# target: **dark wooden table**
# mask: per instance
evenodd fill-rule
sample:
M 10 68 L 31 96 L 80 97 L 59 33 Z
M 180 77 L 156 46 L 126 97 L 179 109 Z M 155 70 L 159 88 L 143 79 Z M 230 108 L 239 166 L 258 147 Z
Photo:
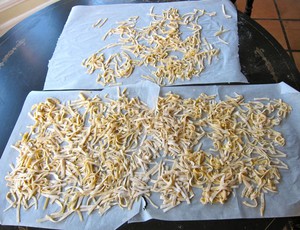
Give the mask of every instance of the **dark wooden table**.
M 44 83 L 48 67 L 48 62 L 52 56 L 58 39 L 72 7 L 76 5 L 92 5 L 126 3 L 155 2 L 162 2 L 164 1 L 120 0 L 62 0 L 44 9 L 24 20 L 0 38 L 0 153 L 1 156 L 16 122 L 26 97 L 31 90 L 42 90 Z M 297 69 L 286 52 L 274 38 L 259 25 L 245 14 L 239 13 L 238 18 L 239 38 L 240 42 L 239 51 L 240 60 L 242 71 L 250 83 L 255 84 L 261 84 L 279 82 L 283 81 L 300 91 L 300 77 Z M 171 222 L 152 220 L 144 223 L 132 224 L 125 224 L 119 229 L 214 229 L 300 229 L 300 217 L 294 217 L 292 218 L 273 218 L 229 220 L 223 220 Z M 17 229 L 17 227 L 1 226 L 0 227 L 4 229 Z

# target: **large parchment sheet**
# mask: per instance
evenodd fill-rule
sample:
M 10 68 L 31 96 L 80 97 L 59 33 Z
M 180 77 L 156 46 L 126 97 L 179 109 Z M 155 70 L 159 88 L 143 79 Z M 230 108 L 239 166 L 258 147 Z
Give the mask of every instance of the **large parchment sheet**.
M 209 83 L 240 82 L 247 82 L 247 80 L 240 70 L 240 65 L 238 53 L 238 41 L 237 12 L 235 6 L 228 0 L 204 0 L 202 1 L 174 2 L 162 3 L 117 4 L 96 6 L 77 6 L 73 7 L 61 35 L 58 40 L 54 53 L 50 61 L 45 83 L 44 90 L 67 89 L 100 89 L 104 87 L 96 81 L 98 72 L 96 71 L 91 75 L 86 73 L 87 69 L 81 65 L 82 61 L 105 46 L 117 42 L 119 35 L 113 35 L 108 37 L 103 42 L 102 38 L 109 29 L 117 27 L 117 22 L 123 21 L 133 16 L 139 16 L 137 27 L 141 28 L 149 25 L 153 18 L 148 15 L 152 6 L 154 13 L 161 14 L 163 10 L 171 9 L 171 7 L 179 9 L 180 14 L 191 12 L 195 9 L 204 10 L 207 12 L 216 12 L 215 16 L 204 15 L 199 19 L 199 23 L 202 27 L 201 36 L 221 51 L 217 58 L 213 58 L 211 65 L 206 65 L 205 69 L 200 75 L 200 77 L 194 77 L 190 80 L 186 81 L 178 80 L 172 84 L 176 85 Z M 129 78 L 116 79 L 118 83 L 127 84 L 132 84 L 142 80 L 141 75 L 150 75 L 153 70 L 149 67 L 143 66 L 137 67 Z M 120 52 L 120 47 L 114 47 L 103 51 L 107 59 L 112 54 Z M 228 31 L 221 35 L 221 38 L 230 44 L 225 44 L 219 40 L 215 33 L 219 31 L 221 26 Z M 91 26 L 100 19 L 104 19 L 108 19 L 106 23 L 100 28 Z M 186 37 L 190 33 L 188 29 L 183 28 L 182 38 Z M 222 9 L 222 5 L 224 5 L 226 14 L 231 16 L 231 18 L 225 18 Z
M 34 91 L 29 94 L 26 99 L 19 117 L 6 147 L 0 160 L 0 224 L 7 225 L 18 225 L 16 221 L 16 210 L 13 209 L 3 212 L 8 205 L 5 197 L 8 191 L 6 184 L 5 177 L 9 171 L 11 171 L 9 164 L 15 164 L 18 153 L 11 146 L 16 143 L 16 141 L 20 139 L 20 135 L 28 131 L 27 126 L 34 124 L 28 114 L 30 112 L 33 105 L 44 101 L 48 98 L 56 98 L 64 102 L 79 99 L 79 93 L 82 92 L 90 97 L 97 95 L 102 98 L 107 94 L 113 99 L 117 99 L 117 87 L 112 88 L 107 88 L 101 91 L 72 91 L 40 92 Z M 64 221 L 57 224 L 49 222 L 39 223 L 36 220 L 43 218 L 47 215 L 60 210 L 59 205 L 51 205 L 49 204 L 47 209 L 43 210 L 45 199 L 41 197 L 39 204 L 39 209 L 35 211 L 34 207 L 26 211 L 22 208 L 21 215 L 21 221 L 19 225 L 24 226 L 38 227 L 58 229 L 115 229 L 117 228 L 139 213 L 145 203 L 142 199 L 135 203 L 134 204 L 131 210 L 123 209 L 115 206 L 102 216 L 100 216 L 97 212 L 93 212 L 90 216 L 83 215 L 85 221 L 81 222 L 78 215 L 72 215 Z M 134 86 L 126 87 L 130 93 L 131 98 L 137 96 L 150 107 L 154 108 L 159 92 L 159 87 L 154 84 L 149 85 L 141 82 L 138 87 Z
M 274 99 L 281 99 L 292 106 L 292 112 L 276 129 L 281 132 L 286 140 L 286 145 L 280 148 L 288 156 L 282 160 L 289 166 L 289 170 L 280 170 L 282 177 L 280 184 L 278 186 L 278 193 L 269 193 L 265 195 L 266 203 L 266 207 L 264 217 L 277 217 L 296 216 L 300 215 L 300 172 L 299 168 L 300 162 L 300 126 L 298 121 L 300 120 L 300 93 L 295 90 L 284 83 L 261 85 L 204 86 L 176 87 L 167 87 L 159 89 L 157 85 L 147 82 L 141 82 L 135 85 L 122 86 L 121 89 L 127 88 L 129 93 L 129 97 L 137 96 L 152 108 L 155 108 L 156 101 L 159 95 L 163 95 L 169 91 L 179 94 L 185 98 L 195 98 L 201 93 L 205 93 L 209 95 L 215 94 L 217 99 L 224 100 L 226 95 L 233 96 L 235 92 L 244 96 L 246 102 L 255 98 L 268 97 Z M 171 210 L 165 213 L 162 210 L 153 208 L 149 203 L 145 206 L 145 201 L 141 200 L 135 204 L 131 211 L 115 207 L 102 217 L 95 213 L 88 217 L 84 214 L 84 222 L 80 222 L 78 216 L 75 214 L 71 216 L 65 221 L 56 224 L 47 222 L 41 224 L 36 222 L 36 219 L 42 218 L 48 213 L 55 211 L 55 208 L 45 210 L 32 208 L 26 211 L 22 209 L 21 214 L 21 221 L 20 225 L 62 229 L 91 229 L 96 228 L 114 229 L 126 222 L 136 222 L 145 221 L 149 219 L 174 220 L 197 220 L 220 219 L 251 218 L 260 218 L 259 208 L 250 208 L 243 205 L 240 196 L 241 191 L 238 188 L 235 192 L 236 196 L 231 196 L 229 200 L 224 204 L 203 205 L 199 201 L 201 190 L 195 190 L 195 196 L 190 204 L 183 203 Z M 21 113 L 6 148 L 0 161 L 0 223 L 6 225 L 19 225 L 16 221 L 16 214 L 15 210 L 2 211 L 9 206 L 5 198 L 8 189 L 4 177 L 10 170 L 9 164 L 15 163 L 18 153 L 13 149 L 10 146 L 20 139 L 20 133 L 26 132 L 26 126 L 32 124 L 31 119 L 27 115 L 32 105 L 42 101 L 49 97 L 54 97 L 59 99 L 64 102 L 78 98 L 79 91 L 67 91 L 63 92 L 55 91 L 43 92 L 33 92 L 28 95 Z M 116 86 L 99 91 L 86 92 L 87 95 L 98 95 L 102 98 L 107 92 L 113 99 L 117 94 Z M 158 194 L 154 194 L 151 199 L 158 205 L 162 204 Z

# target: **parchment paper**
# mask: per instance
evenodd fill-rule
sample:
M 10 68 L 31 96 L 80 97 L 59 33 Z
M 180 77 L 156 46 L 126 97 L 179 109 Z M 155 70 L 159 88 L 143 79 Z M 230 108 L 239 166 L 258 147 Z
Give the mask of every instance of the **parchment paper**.
M 299 168 L 300 162 L 300 127 L 299 123 L 300 117 L 300 93 L 295 90 L 284 83 L 263 85 L 243 85 L 221 86 L 190 86 L 187 91 L 187 87 L 167 87 L 159 89 L 156 85 L 146 82 L 140 82 L 139 84 L 126 86 L 128 88 L 129 96 L 138 96 L 151 107 L 154 108 L 158 95 L 162 95 L 170 91 L 177 93 L 185 98 L 196 97 L 201 93 L 216 94 L 218 99 L 225 100 L 225 95 L 234 96 L 234 92 L 244 95 L 246 101 L 250 100 L 256 97 L 280 98 L 291 105 L 293 110 L 286 120 L 284 120 L 277 130 L 281 132 L 286 140 L 286 145 L 280 149 L 287 153 L 287 157 L 282 160 L 289 165 L 289 170 L 280 170 L 282 175 L 282 179 L 279 185 L 277 194 L 269 193 L 265 195 L 266 202 L 265 217 L 275 217 L 300 216 L 300 172 Z M 48 213 L 55 211 L 55 209 L 49 209 L 44 212 L 41 208 L 38 210 L 31 209 L 27 211 L 22 210 L 21 215 L 21 221 L 20 225 L 39 227 L 67 229 L 91 229 L 96 228 L 112 229 L 116 228 L 127 221 L 134 222 L 145 221 L 152 218 L 164 220 L 195 220 L 218 219 L 253 218 L 260 218 L 259 208 L 255 209 L 244 206 L 239 196 L 240 190 L 235 190 L 236 196 L 231 197 L 224 205 L 202 205 L 199 201 L 200 195 L 200 191 L 194 190 L 196 194 L 190 205 L 184 203 L 166 213 L 160 210 L 156 210 L 149 203 L 144 211 L 145 202 L 142 200 L 135 204 L 133 210 L 129 211 L 115 207 L 102 217 L 95 213 L 88 217 L 84 216 L 85 220 L 82 224 L 75 214 L 62 223 L 55 224 L 46 222 L 41 225 L 34 220 L 44 217 Z M 8 165 L 15 162 L 18 153 L 9 147 L 21 138 L 19 134 L 26 132 L 26 126 L 32 123 L 27 114 L 33 104 L 43 101 L 48 97 L 55 97 L 63 101 L 77 99 L 79 91 L 58 92 L 53 91 L 51 92 L 33 92 L 28 95 L 17 123 L 14 129 L 7 146 L 0 161 L 0 220 L 1 224 L 12 225 L 17 225 L 15 210 L 3 211 L 8 205 L 5 199 L 5 196 L 8 190 L 4 178 L 7 173 L 10 169 Z M 100 97 L 108 93 L 112 97 L 116 97 L 117 88 L 107 88 L 102 91 L 92 91 L 89 95 L 99 94 Z M 161 204 L 160 200 L 157 194 L 152 197 L 154 202 L 159 205 Z
M 119 4 L 95 6 L 77 6 L 73 7 L 58 42 L 53 55 L 48 66 L 48 71 L 44 87 L 44 90 L 67 89 L 100 89 L 104 87 L 100 84 L 96 84 L 97 70 L 91 75 L 86 74 L 86 68 L 81 65 L 82 61 L 106 45 L 117 42 L 119 36 L 115 35 L 108 37 L 104 42 L 102 38 L 108 30 L 117 26 L 115 22 L 127 20 L 131 16 L 139 16 L 137 27 L 141 27 L 148 26 L 152 20 L 148 14 L 152 6 L 154 6 L 154 13 L 161 14 L 163 10 L 173 7 L 179 9 L 181 14 L 194 11 L 194 9 L 204 9 L 209 12 L 216 11 L 216 16 L 212 17 L 205 15 L 200 18 L 199 22 L 203 28 L 202 34 L 214 47 L 219 48 L 221 52 L 217 60 L 214 58 L 211 65 L 206 65 L 206 69 L 201 73 L 200 77 L 194 77 L 189 81 L 176 81 L 174 85 L 209 83 L 234 82 L 247 82 L 247 80 L 240 71 L 240 66 L 238 54 L 238 43 L 237 12 L 235 6 L 228 0 L 205 0 L 197 1 L 161 3 Z M 145 67 L 137 67 L 129 78 L 116 80 L 121 83 L 125 84 L 132 84 L 144 79 L 140 75 L 149 75 L 151 70 Z M 220 42 L 214 34 L 220 30 L 221 25 L 229 31 L 221 35 L 223 40 L 228 41 L 229 45 Z M 93 28 L 93 25 L 100 19 L 109 18 L 102 28 Z M 105 51 L 106 57 L 113 53 L 120 52 L 120 47 L 115 47 Z M 226 13 L 233 17 L 226 20 L 222 11 L 222 4 L 225 4 Z M 188 32 L 184 31 L 182 37 L 186 36 Z
M 163 95 L 170 91 L 181 95 L 185 98 L 194 98 L 201 93 L 205 93 L 211 95 L 215 94 L 217 100 L 226 100 L 225 95 L 234 96 L 234 92 L 245 96 L 245 101 L 253 100 L 254 98 L 267 97 L 274 99 L 281 99 L 291 105 L 293 110 L 287 119 L 283 120 L 282 124 L 275 128 L 277 130 L 281 132 L 286 140 L 286 146 L 278 148 L 287 154 L 287 158 L 281 159 L 289 166 L 289 170 L 280 170 L 282 178 L 278 187 L 278 193 L 271 193 L 265 194 L 266 209 L 263 217 L 277 217 L 300 216 L 300 172 L 299 168 L 300 162 L 300 127 L 299 123 L 300 117 L 300 93 L 283 82 L 278 84 L 253 85 L 217 86 L 189 86 L 187 91 L 187 87 L 166 87 L 161 89 L 160 94 Z M 221 219 L 252 218 L 261 218 L 259 208 L 250 208 L 243 205 L 240 196 L 242 189 L 235 189 L 236 196 L 232 196 L 225 204 L 204 205 L 200 203 L 200 191 L 196 192 L 191 205 L 184 203 L 180 204 L 178 208 L 176 207 L 165 213 L 161 209 L 156 209 L 149 203 L 146 209 L 141 210 L 140 214 L 132 218 L 129 222 L 136 222 L 145 221 L 150 219 L 171 220 L 198 220 Z M 152 198 L 156 204 L 162 204 L 156 193 Z

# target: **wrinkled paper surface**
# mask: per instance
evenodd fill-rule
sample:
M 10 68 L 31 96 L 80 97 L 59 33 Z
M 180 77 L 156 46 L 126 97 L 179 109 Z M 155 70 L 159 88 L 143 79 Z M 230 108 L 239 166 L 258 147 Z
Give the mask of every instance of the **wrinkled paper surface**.
M 185 13 L 192 12 L 196 9 L 204 9 L 208 12 L 216 12 L 216 16 L 211 17 L 206 15 L 199 18 L 199 23 L 202 27 L 202 37 L 206 38 L 208 42 L 221 51 L 218 58 L 213 58 L 211 65 L 206 65 L 206 69 L 200 74 L 200 77 L 194 77 L 188 81 L 177 80 L 174 85 L 194 84 L 205 83 L 242 82 L 247 82 L 247 80 L 240 71 L 240 65 L 238 53 L 238 41 L 237 12 L 235 7 L 229 0 L 204 0 L 202 1 L 174 2 L 164 3 L 117 4 L 96 6 L 77 6 L 73 7 L 58 42 L 53 55 L 49 63 L 44 90 L 67 89 L 100 89 L 104 87 L 96 82 L 98 71 L 97 69 L 92 75 L 86 73 L 87 69 L 81 65 L 82 61 L 108 44 L 117 43 L 119 35 L 113 35 L 108 37 L 103 42 L 102 38 L 109 29 L 117 27 L 116 22 L 123 21 L 133 16 L 139 16 L 137 27 L 141 28 L 149 25 L 152 19 L 149 15 L 150 9 L 154 5 L 154 13 L 160 14 L 171 7 L 179 9 L 181 15 Z M 150 67 L 143 66 L 137 67 L 129 78 L 116 79 L 118 83 L 131 84 L 144 80 L 140 75 L 151 75 L 151 71 Z M 229 43 L 228 45 L 220 42 L 214 34 L 219 31 L 221 26 L 228 31 L 221 35 L 221 38 Z M 114 47 L 104 51 L 107 59 L 110 54 L 121 52 L 119 47 Z M 91 26 L 101 19 L 108 18 L 107 22 L 100 28 Z M 226 13 L 232 17 L 228 19 L 224 17 L 222 10 L 222 3 L 225 7 Z M 186 27 L 183 32 L 182 37 L 188 36 Z
M 205 93 L 211 95 L 215 94 L 217 99 L 224 100 L 226 95 L 230 96 L 234 96 L 234 92 L 244 95 L 246 101 L 260 97 L 279 98 L 291 105 L 293 109 L 291 113 L 276 129 L 282 132 L 287 144 L 279 149 L 288 154 L 283 160 L 289 166 L 289 170 L 280 170 L 282 177 L 280 184 L 278 186 L 278 193 L 269 193 L 265 195 L 266 205 L 265 213 L 264 217 L 275 217 L 300 216 L 300 172 L 299 168 L 300 162 L 300 127 L 299 123 L 300 117 L 300 93 L 295 90 L 284 83 L 277 84 L 257 85 L 208 86 L 197 86 L 183 87 L 165 87 L 160 89 L 157 85 L 144 81 L 134 85 L 122 86 L 121 89 L 127 88 L 130 97 L 137 96 L 152 108 L 154 108 L 159 94 L 162 95 L 170 91 L 179 94 L 185 98 L 195 98 L 201 93 Z M 236 196 L 232 196 L 225 204 L 204 205 L 199 202 L 201 191 L 194 188 L 195 195 L 190 205 L 183 203 L 177 207 L 165 213 L 161 210 L 153 208 L 149 203 L 145 208 L 145 202 L 141 200 L 135 204 L 132 210 L 122 209 L 115 207 L 101 217 L 96 212 L 88 217 L 84 214 L 84 222 L 80 222 L 78 216 L 74 214 L 61 223 L 55 224 L 47 222 L 41 224 L 36 222 L 36 219 L 43 218 L 45 215 L 57 210 L 54 208 L 50 209 L 50 204 L 47 210 L 42 210 L 43 202 L 41 202 L 38 211 L 33 208 L 27 211 L 21 210 L 21 226 L 28 226 L 65 229 L 90 229 L 95 228 L 114 229 L 126 222 L 136 222 L 145 221 L 149 219 L 174 220 L 196 220 L 219 219 L 252 218 L 261 218 L 259 208 L 250 208 L 243 205 L 240 196 L 241 192 L 239 189 L 235 190 Z M 26 126 L 33 123 L 27 114 L 30 110 L 33 104 L 44 101 L 47 97 L 54 97 L 64 101 L 77 99 L 80 91 L 67 91 L 63 92 L 55 91 L 50 92 L 33 92 L 28 95 L 19 118 L 0 161 L 0 220 L 1 224 L 10 225 L 17 225 L 16 220 L 16 210 L 12 209 L 5 212 L 2 211 L 9 205 L 6 201 L 5 196 L 8 191 L 4 177 L 10 171 L 9 164 L 15 163 L 18 152 L 9 147 L 21 138 L 19 134 L 27 131 Z M 117 92 L 116 86 L 102 91 L 96 91 L 86 92 L 87 95 L 98 95 L 101 97 L 108 93 L 112 98 L 116 98 Z M 152 199 L 158 205 L 162 204 L 158 194 L 153 194 Z

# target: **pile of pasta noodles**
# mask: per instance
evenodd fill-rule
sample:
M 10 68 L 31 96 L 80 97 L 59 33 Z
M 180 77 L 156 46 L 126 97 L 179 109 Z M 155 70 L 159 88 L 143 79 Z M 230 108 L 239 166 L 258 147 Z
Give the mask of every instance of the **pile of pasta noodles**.
M 118 36 L 118 42 L 109 44 L 96 52 L 82 62 L 83 66 L 87 68 L 87 73 L 91 74 L 96 71 L 98 76 L 96 82 L 103 85 L 108 85 L 115 84 L 117 78 L 126 78 L 130 77 L 136 67 L 145 66 L 150 67 L 148 76 L 141 76 L 144 78 L 160 85 L 172 84 L 177 80 L 189 80 L 194 77 L 199 77 L 201 73 L 205 70 L 206 65 L 210 65 L 218 56 L 220 49 L 217 48 L 203 36 L 201 23 L 202 17 L 214 17 L 217 12 L 208 12 L 202 9 L 196 9 L 192 12 L 184 14 L 180 14 L 178 9 L 172 8 L 165 10 L 160 14 L 154 13 L 154 8 L 152 7 L 149 14 L 152 20 L 147 27 L 137 27 L 139 16 L 134 16 L 125 21 L 118 22 L 116 27 L 109 30 L 102 39 L 104 40 L 111 36 Z M 229 43 L 221 38 L 228 30 L 222 26 L 216 29 L 215 38 L 220 42 L 228 45 Z M 100 29 L 107 22 L 107 18 L 98 20 L 93 26 Z M 108 56 L 105 51 L 114 47 L 119 47 L 120 51 Z M 226 14 L 224 5 L 222 5 L 225 20 L 232 17 Z
M 195 188 L 202 190 L 199 205 L 219 203 L 224 204 L 236 190 L 247 207 L 259 207 L 262 216 L 265 208 L 265 193 L 276 191 L 281 178 L 280 169 L 288 169 L 287 165 L 280 159 L 287 155 L 278 149 L 286 143 L 281 133 L 274 129 L 291 112 L 291 107 L 280 99 L 257 98 L 246 102 L 242 95 L 236 94 L 223 100 L 217 100 L 214 95 L 201 94 L 196 98 L 184 98 L 171 92 L 159 98 L 155 108 L 151 109 L 138 98 L 130 98 L 125 91 L 119 92 L 118 99 L 112 99 L 108 96 L 101 98 L 97 96 L 90 97 L 81 93 L 78 99 L 66 102 L 62 102 L 54 98 L 49 98 L 43 102 L 34 105 L 30 114 L 33 123 L 14 146 L 19 155 L 6 178 L 9 191 L 6 196 L 9 203 L 8 209 L 13 208 L 17 209 L 17 220 L 20 221 L 20 208 L 28 209 L 34 206 L 39 209 L 52 205 L 58 205 L 61 210 L 49 214 L 39 221 L 47 221 L 60 222 L 75 212 L 83 220 L 83 213 L 90 214 L 95 211 L 102 215 L 115 205 L 130 209 L 138 199 L 144 198 L 155 207 L 167 211 L 185 202 L 189 204 L 193 201 Z M 161 203 L 152 202 L 151 196 L 154 192 L 160 194 Z

